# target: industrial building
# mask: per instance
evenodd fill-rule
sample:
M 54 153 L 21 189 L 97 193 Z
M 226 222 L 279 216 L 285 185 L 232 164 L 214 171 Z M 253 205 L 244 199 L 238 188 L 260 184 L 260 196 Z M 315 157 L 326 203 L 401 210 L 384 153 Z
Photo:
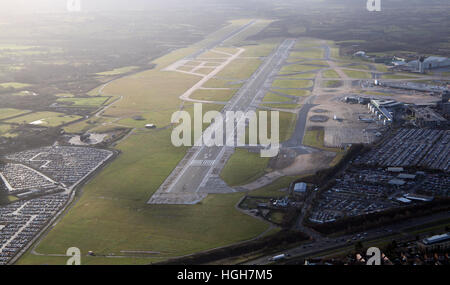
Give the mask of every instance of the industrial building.
M 414 121 L 415 125 L 422 128 L 426 128 L 443 127 L 447 126 L 448 122 L 446 119 L 429 107 L 421 108 L 416 106 L 412 106 L 407 109 L 409 109 L 409 113 L 414 117 Z
M 395 120 L 396 116 L 396 112 L 403 110 L 405 104 L 392 100 L 372 99 L 368 105 L 368 109 L 378 117 L 378 119 L 383 121 L 385 125 L 391 123 Z
M 307 188 L 307 184 L 303 182 L 299 182 L 301 183 L 296 183 L 294 186 L 294 193 L 298 194 L 302 194 L 306 193 Z
M 401 69 L 406 70 L 413 72 L 416 72 L 423 73 L 426 71 L 442 68 L 450 67 L 450 59 L 445 57 L 429 56 L 431 57 L 424 58 L 426 57 L 420 57 L 419 59 L 411 61 L 406 64 L 397 66 Z
M 432 85 L 423 83 L 413 82 L 387 82 L 378 80 L 374 80 L 374 85 L 377 86 L 386 87 L 396 89 L 410 90 L 422 92 L 439 93 L 445 92 L 450 90 L 446 86 Z
M 449 249 L 450 247 L 450 233 L 444 233 L 446 234 L 431 236 L 433 237 L 426 238 L 418 242 L 418 246 L 420 250 L 427 252 L 432 251 L 444 251 Z
M 444 118 L 450 119 L 450 102 L 449 104 L 450 96 L 450 92 L 448 91 L 443 91 L 441 97 L 442 95 L 441 103 L 440 101 L 437 105 L 437 107 L 441 112 Z

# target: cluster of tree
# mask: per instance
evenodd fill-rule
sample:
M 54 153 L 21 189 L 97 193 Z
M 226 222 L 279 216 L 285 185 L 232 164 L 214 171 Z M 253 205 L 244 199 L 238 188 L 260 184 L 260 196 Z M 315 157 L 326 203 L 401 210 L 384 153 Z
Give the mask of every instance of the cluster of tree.
M 295 231 L 289 231 L 281 231 L 273 235 L 259 239 L 221 248 L 199 253 L 185 257 L 170 260 L 157 264 L 166 265 L 173 265 L 186 264 L 184 265 L 204 264 L 223 259 L 234 257 L 259 251 L 269 251 L 273 252 L 279 248 L 285 248 L 290 244 L 294 244 L 309 239 L 309 236 L 301 232 Z
M 408 5 L 404 5 L 404 1 L 384 1 L 382 5 L 382 12 L 367 12 L 366 7 L 366 1 L 358 0 L 349 0 L 345 1 L 330 1 L 320 2 L 299 8 L 294 6 L 303 4 L 293 2 L 281 9 L 273 10 L 271 17 L 278 17 L 280 21 L 276 21 L 253 38 L 258 39 L 269 37 L 311 37 L 337 41 L 349 53 L 359 50 L 364 50 L 370 52 L 399 51 L 409 51 L 424 54 L 438 54 L 444 56 L 450 56 L 450 40 L 442 37 L 447 31 L 449 23 L 448 14 L 449 10 L 444 1 L 435 0 L 423 1 L 408 1 Z

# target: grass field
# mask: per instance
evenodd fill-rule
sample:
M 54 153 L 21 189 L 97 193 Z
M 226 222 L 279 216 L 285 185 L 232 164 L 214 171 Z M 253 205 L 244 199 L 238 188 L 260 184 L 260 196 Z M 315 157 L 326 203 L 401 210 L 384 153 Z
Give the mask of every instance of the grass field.
M 243 83 L 237 83 L 236 81 L 224 79 L 214 78 L 213 78 L 209 80 L 203 85 L 203 87 L 208 88 L 238 88 L 243 85 L 241 84 Z
M 267 43 L 263 43 L 258 45 L 244 46 L 245 50 L 243 54 L 241 54 L 241 57 L 261 57 L 268 56 L 275 48 L 279 41 L 275 41 L 273 42 Z
M 8 82 L 4 83 L 0 83 L 0 87 L 7 88 L 21 89 L 24 88 L 31 86 L 32 85 L 24 83 L 16 82 Z
M 290 54 L 290 58 L 307 58 L 320 59 L 324 58 L 324 50 L 320 48 L 313 48 L 303 51 L 295 51 Z
M 5 119 L 23 114 L 28 112 L 30 111 L 17 109 L 11 108 L 0 108 L 0 120 L 4 120 Z
M 124 74 L 131 72 L 139 68 L 140 67 L 134 66 L 128 66 L 126 67 L 118 68 L 111 70 L 103 72 L 97 73 L 97 75 L 104 76 L 112 76 Z
M 68 133 L 83 133 L 96 127 L 102 124 L 103 123 L 107 122 L 107 119 L 103 118 L 98 118 L 94 117 L 96 118 L 90 118 L 86 120 L 72 124 L 68 125 L 69 126 L 64 127 L 64 131 Z
M 233 97 L 237 90 L 235 89 L 223 90 L 225 89 L 218 89 L 214 90 L 210 89 L 200 89 L 202 90 L 198 90 L 192 94 L 190 98 L 193 99 L 201 100 L 218 101 L 227 101 L 231 99 Z
M 200 80 L 198 76 L 184 74 L 173 72 L 164 72 L 157 70 L 150 70 L 116 80 L 107 86 L 104 90 L 104 95 L 120 95 L 124 97 L 105 112 L 105 116 L 120 117 L 130 117 L 144 113 L 152 113 L 153 123 L 159 126 L 164 126 L 169 124 L 172 113 L 177 110 L 180 106 L 179 96 Z
M 313 86 L 313 81 L 309 80 L 284 80 L 278 79 L 274 81 L 272 87 L 279 88 L 309 88 Z
M 287 65 L 283 67 L 280 71 L 280 74 L 294 73 L 297 72 L 307 72 L 320 69 L 320 67 L 310 65 L 298 64 L 290 64 L 292 65 Z
M 290 98 L 282 96 L 269 92 L 264 96 L 263 102 L 290 102 L 293 100 Z
M 11 125 L 5 124 L 0 124 L 0 136 L 8 134 L 9 131 L 11 131 L 12 127 Z
M 305 62 L 305 63 L 309 64 L 313 64 L 320 65 L 324 67 L 329 67 L 328 63 L 326 61 L 320 60 L 309 60 Z
M 62 98 L 70 98 L 74 97 L 74 95 L 70 93 L 57 93 L 59 94 L 55 94 L 54 96 Z
M 287 76 L 280 76 L 277 78 L 294 79 L 314 79 L 316 75 L 315 73 L 300 73 L 298 74 L 291 74 Z
M 318 130 L 307 130 L 305 133 L 303 141 L 303 144 L 306 145 L 315 147 L 320 148 L 324 147 L 324 130 L 322 129 Z
M 314 147 L 333 152 L 337 152 L 338 153 L 342 152 L 342 150 L 334 148 L 329 148 L 324 145 L 324 136 L 325 134 L 324 129 L 320 128 L 322 129 L 308 130 L 306 131 L 303 140 L 303 144 L 305 145 Z M 333 164 L 337 163 L 340 158 L 339 156 L 338 158 L 337 158 L 330 163 Z
M 322 72 L 323 77 L 326 78 L 340 78 L 339 74 L 334 70 L 330 69 L 331 70 L 326 70 Z
M 338 80 L 325 80 L 327 81 L 323 81 L 323 87 L 328 88 L 336 88 L 342 86 L 342 82 Z
M 353 65 L 349 66 L 350 68 L 355 69 L 370 70 L 370 68 L 366 65 L 361 64 L 357 65 Z
M 258 68 L 262 62 L 260 59 L 237 59 L 232 62 L 220 72 L 217 75 L 218 78 L 231 79 L 237 79 L 235 80 L 245 79 L 249 78 Z
M 343 72 L 348 76 L 351 78 L 355 78 L 370 79 L 371 77 L 371 75 L 367 72 L 352 70 L 347 69 L 343 69 Z
M 296 114 L 289 112 L 278 112 L 279 116 L 279 138 L 281 143 L 287 140 L 291 137 L 294 130 L 297 118 Z M 289 109 L 299 107 L 302 105 L 292 104 L 262 104 L 267 106 L 274 105 L 273 109 L 274 108 L 284 108 Z M 271 137 L 271 111 L 267 111 L 267 115 L 268 137 Z M 249 143 L 248 126 L 246 130 L 245 141 L 247 143 Z M 243 142 L 243 137 L 239 140 Z M 256 110 L 259 111 L 266 111 L 264 110 Z M 259 123 L 259 116 L 258 118 L 258 125 Z M 290 107 L 291 105 L 296 107 Z M 259 137 L 258 142 L 259 144 Z
M 268 158 L 261 158 L 259 153 L 251 153 L 244 149 L 236 149 L 236 151 L 231 157 L 225 166 L 220 175 L 221 177 L 228 185 L 233 186 L 244 185 L 253 181 L 265 174 L 265 170 L 267 166 L 270 159 Z
M 277 197 L 286 196 L 288 192 L 279 190 L 286 190 L 292 182 L 303 177 L 304 176 L 285 176 L 276 180 L 272 183 L 268 185 L 258 189 L 251 191 L 251 195 L 255 196 L 272 197 Z
M 76 107 L 98 107 L 104 104 L 109 98 L 110 97 L 92 97 L 88 98 L 60 98 L 56 101 L 62 104 L 71 106 Z
M 16 51 L 21 50 L 25 50 L 37 48 L 37 46 L 20 45 L 14 44 L 0 44 L 0 50 L 11 50 Z
M 71 115 L 66 115 L 62 113 L 50 112 L 37 112 L 33 113 L 5 121 L 8 123 L 23 124 L 29 124 L 33 123 L 40 126 L 49 127 L 55 127 L 75 121 L 82 118 L 81 116 Z
M 299 104 L 280 104 L 272 103 L 268 103 L 266 104 L 261 104 L 260 106 L 264 107 L 280 109 L 296 109 L 301 107 L 301 105 Z
M 273 90 L 284 94 L 295 96 L 309 96 L 311 92 L 308 90 L 304 90 L 286 89 L 275 89 Z

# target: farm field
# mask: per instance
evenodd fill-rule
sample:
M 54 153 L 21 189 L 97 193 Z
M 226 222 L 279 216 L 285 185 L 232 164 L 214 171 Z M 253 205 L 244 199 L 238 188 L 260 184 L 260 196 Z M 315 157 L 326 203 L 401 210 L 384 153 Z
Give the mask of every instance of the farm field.
M 108 97 L 92 97 L 88 98 L 60 98 L 56 101 L 61 104 L 66 105 L 73 107 L 97 107 L 103 105 L 110 98 Z
M 71 115 L 66 115 L 62 113 L 50 112 L 37 112 L 4 121 L 8 123 L 21 124 L 32 124 L 40 126 L 51 127 L 55 127 L 72 122 L 78 120 L 82 118 L 81 116 Z
M 5 88 L 21 89 L 24 88 L 31 86 L 32 85 L 24 83 L 16 82 L 8 82 L 4 83 L 0 83 L 0 87 Z
M 22 110 L 11 108 L 0 108 L 0 120 L 3 120 L 11 117 L 18 116 L 25 113 L 30 112 L 26 110 Z

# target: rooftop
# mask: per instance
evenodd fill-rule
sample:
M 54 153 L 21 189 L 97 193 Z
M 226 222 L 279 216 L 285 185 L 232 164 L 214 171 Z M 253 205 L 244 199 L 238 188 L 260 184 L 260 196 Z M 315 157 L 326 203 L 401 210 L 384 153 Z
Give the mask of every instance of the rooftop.
M 429 245 L 446 241 L 450 240 L 450 233 L 444 233 L 446 234 L 431 236 L 433 237 L 425 238 L 423 241 L 424 244 Z

